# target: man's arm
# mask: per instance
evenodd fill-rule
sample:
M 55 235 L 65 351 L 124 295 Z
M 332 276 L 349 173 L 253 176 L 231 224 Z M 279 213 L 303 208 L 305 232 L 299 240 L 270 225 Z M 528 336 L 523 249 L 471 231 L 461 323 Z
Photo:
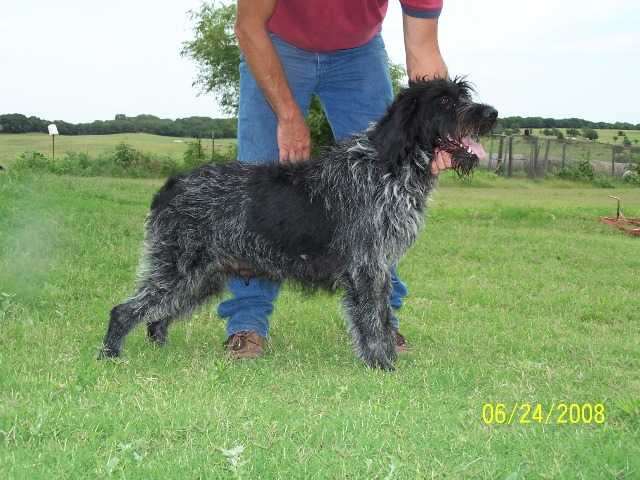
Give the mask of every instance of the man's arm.
M 276 115 L 278 124 L 277 137 L 279 149 L 279 161 L 284 162 L 295 162 L 308 158 L 310 153 L 310 138 L 309 131 L 299 107 L 296 103 L 287 81 L 280 59 L 267 31 L 266 25 L 275 8 L 277 0 L 238 0 L 235 32 L 241 49 L 252 73 L 266 98 Z
M 425 77 L 439 77 L 446 78 L 448 74 L 446 65 L 440 52 L 438 41 L 438 18 L 419 18 L 410 16 L 405 13 L 403 17 L 404 36 L 406 57 L 406 61 L 409 79 L 415 79 Z
M 424 77 L 431 78 L 437 77 L 446 78 L 448 74 L 447 68 L 440 52 L 438 41 L 438 18 L 417 18 L 403 13 L 403 22 L 407 70 L 410 81 Z M 452 167 L 452 159 L 449 153 L 438 149 L 431 165 L 431 171 L 435 175 L 442 171 Z

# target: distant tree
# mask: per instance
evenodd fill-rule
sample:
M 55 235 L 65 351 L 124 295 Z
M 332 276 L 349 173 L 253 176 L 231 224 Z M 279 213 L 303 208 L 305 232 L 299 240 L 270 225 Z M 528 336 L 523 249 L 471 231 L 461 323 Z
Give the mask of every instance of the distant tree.
M 588 139 L 594 141 L 598 139 L 598 134 L 596 130 L 595 129 L 587 128 L 583 128 L 582 131 L 582 135 L 583 137 Z
M 613 140 L 615 143 L 618 139 L 618 136 L 613 136 Z
M 190 11 L 191 20 L 195 22 L 193 39 L 183 43 L 181 54 L 195 61 L 198 67 L 198 73 L 193 85 L 198 87 L 202 93 L 213 93 L 226 113 L 233 115 L 237 114 L 239 90 L 239 72 L 240 52 L 234 32 L 234 25 L 236 14 L 236 4 L 222 5 L 217 6 L 215 2 L 203 2 L 198 10 Z
M 402 65 L 391 62 L 389 64 L 389 69 L 393 91 L 394 95 L 398 93 L 406 85 L 407 81 L 407 74 L 405 69 Z
M 623 142 L 624 146 L 629 147 L 630 147 L 632 143 L 631 142 L 625 135 Z
M 563 140 L 565 137 L 561 130 L 557 130 L 556 132 L 556 136 L 558 140 Z
M 569 135 L 571 137 L 576 137 L 580 135 L 580 131 L 575 128 L 568 128 L 567 131 L 567 135 Z

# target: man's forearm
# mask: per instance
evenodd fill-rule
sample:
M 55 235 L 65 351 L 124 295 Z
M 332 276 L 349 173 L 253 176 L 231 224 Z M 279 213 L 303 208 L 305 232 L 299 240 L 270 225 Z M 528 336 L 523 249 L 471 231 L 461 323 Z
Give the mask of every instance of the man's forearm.
M 430 19 L 416 18 L 403 14 L 403 21 L 407 71 L 410 80 L 425 77 L 431 78 L 436 77 L 447 77 L 448 74 L 446 65 L 439 50 L 438 37 L 438 23 L 437 19 Z
M 285 121 L 300 112 L 288 85 L 284 71 L 276 50 L 266 29 L 265 25 L 252 21 L 243 22 L 238 21 L 235 30 L 241 49 L 253 75 L 279 120 Z

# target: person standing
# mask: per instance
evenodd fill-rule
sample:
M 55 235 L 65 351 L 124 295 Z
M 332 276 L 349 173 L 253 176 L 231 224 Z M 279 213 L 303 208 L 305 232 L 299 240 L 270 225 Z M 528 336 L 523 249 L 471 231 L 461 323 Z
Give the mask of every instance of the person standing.
M 241 49 L 238 130 L 238 161 L 248 163 L 296 163 L 309 158 L 311 146 L 309 130 L 305 122 L 313 93 L 318 95 L 337 142 L 363 130 L 383 115 L 393 96 L 386 51 L 380 32 L 387 7 L 387 0 L 238 0 L 235 32 Z M 280 287 L 279 283 L 257 278 L 249 279 L 231 278 L 228 287 L 233 297 L 218 304 L 218 315 L 227 320 L 225 345 L 232 359 L 255 358 L 263 355 L 263 344 L 269 330 L 269 321 Z M 447 77 L 447 68 L 439 49 L 437 31 L 443 0 L 400 0 L 402 7 L 407 70 L 410 79 L 429 77 Z M 394 311 L 400 308 L 408 290 L 393 268 L 390 304 Z M 434 174 L 451 167 L 451 157 L 445 152 L 437 152 L 431 168 Z M 398 352 L 406 351 L 405 338 L 399 332 L 399 323 L 395 314 L 392 320 Z

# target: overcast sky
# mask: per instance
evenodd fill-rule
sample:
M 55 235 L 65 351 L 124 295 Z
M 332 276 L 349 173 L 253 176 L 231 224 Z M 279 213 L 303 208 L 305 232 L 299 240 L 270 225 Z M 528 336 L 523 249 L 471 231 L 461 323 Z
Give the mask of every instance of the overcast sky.
M 220 112 L 212 96 L 199 96 L 192 84 L 196 71 L 193 64 L 179 55 L 182 42 L 191 37 L 191 27 L 187 11 L 198 7 L 200 0 L 50 0 L 7 0 L 0 11 L 0 113 L 18 113 L 74 122 L 113 118 L 116 113 L 131 115 L 147 113 L 170 118 L 198 115 L 217 116 Z M 479 98 L 496 106 L 502 116 L 580 117 L 590 120 L 640 122 L 640 0 L 611 0 L 607 2 L 582 0 L 491 1 L 445 0 L 440 23 L 441 48 L 451 74 L 467 74 L 477 88 Z M 383 35 L 392 60 L 404 64 L 401 15 L 398 0 L 391 0 Z

